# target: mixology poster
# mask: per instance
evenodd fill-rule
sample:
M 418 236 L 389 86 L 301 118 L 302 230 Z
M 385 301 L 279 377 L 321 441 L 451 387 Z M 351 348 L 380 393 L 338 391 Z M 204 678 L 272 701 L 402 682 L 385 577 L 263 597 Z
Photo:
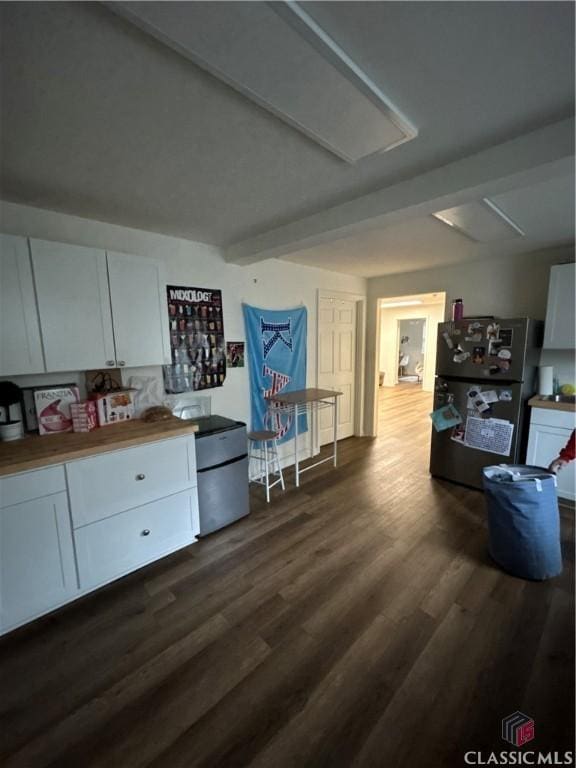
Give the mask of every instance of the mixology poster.
M 166 392 L 175 393 L 207 389 L 222 386 L 226 376 L 226 351 L 225 347 L 221 290 L 167 286 L 167 297 L 172 365 L 164 366 L 164 380 Z

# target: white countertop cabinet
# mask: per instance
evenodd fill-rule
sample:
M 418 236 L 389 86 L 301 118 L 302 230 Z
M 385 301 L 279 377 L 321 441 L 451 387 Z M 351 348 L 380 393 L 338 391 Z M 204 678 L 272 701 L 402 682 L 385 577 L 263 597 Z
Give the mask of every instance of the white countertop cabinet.
M 4 235 L 0 235 L 0 375 L 7 376 L 41 373 L 45 370 L 31 264 L 27 238 Z
M 575 349 L 575 263 L 551 266 L 544 338 L 543 349 Z
M 569 439 L 572 432 L 576 425 L 576 413 L 565 411 L 558 411 L 541 408 L 532 408 L 531 415 L 526 464 L 535 466 L 546 467 L 556 458 Z M 557 488 L 558 498 L 576 501 L 575 481 L 576 464 L 573 462 L 559 471 L 557 475 Z
M 195 541 L 199 531 L 195 444 L 192 434 L 154 441 L 28 472 L 0 477 L 0 635 Z

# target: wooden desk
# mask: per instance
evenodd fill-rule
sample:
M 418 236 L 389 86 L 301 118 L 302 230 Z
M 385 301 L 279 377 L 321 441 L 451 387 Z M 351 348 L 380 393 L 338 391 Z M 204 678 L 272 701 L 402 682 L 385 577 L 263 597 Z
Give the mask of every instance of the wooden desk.
M 337 467 L 337 437 L 338 415 L 338 398 L 343 392 L 312 388 L 277 394 L 267 400 L 273 408 L 280 409 L 284 411 L 292 411 L 294 419 L 295 476 L 296 487 L 300 486 L 300 474 L 328 461 L 333 461 L 333 466 Z M 298 426 L 299 416 L 310 412 L 312 417 L 310 421 L 311 427 L 311 436 L 312 454 L 314 449 L 314 416 L 317 411 L 328 407 L 333 408 L 333 454 L 301 469 L 298 454 Z

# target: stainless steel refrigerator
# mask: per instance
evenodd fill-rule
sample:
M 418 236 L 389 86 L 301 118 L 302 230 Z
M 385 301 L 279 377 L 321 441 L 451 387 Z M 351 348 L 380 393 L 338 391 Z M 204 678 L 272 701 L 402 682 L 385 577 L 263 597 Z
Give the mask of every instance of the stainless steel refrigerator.
M 195 442 L 196 446 L 199 512 L 200 522 L 200 536 L 204 536 L 234 522 L 250 513 L 246 425 L 242 422 L 238 422 L 221 416 L 213 415 L 194 419 L 198 426 Z
M 544 323 L 526 318 L 513 319 L 473 318 L 454 322 L 441 323 L 438 327 L 434 411 L 452 404 L 462 419 L 460 424 L 441 431 L 432 428 L 430 471 L 432 475 L 476 488 L 482 488 L 482 470 L 485 466 L 502 463 L 524 463 L 527 437 L 527 414 L 526 402 L 536 391 L 536 377 Z

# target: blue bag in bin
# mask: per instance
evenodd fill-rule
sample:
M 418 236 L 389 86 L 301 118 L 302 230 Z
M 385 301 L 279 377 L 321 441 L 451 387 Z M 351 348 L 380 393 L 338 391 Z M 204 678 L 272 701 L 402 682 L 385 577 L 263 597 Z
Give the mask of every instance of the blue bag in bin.
M 521 578 L 536 580 L 545 580 L 559 575 L 562 570 L 562 559 L 560 541 L 560 524 L 555 475 L 540 467 L 517 465 L 486 466 L 483 471 L 483 482 L 488 515 L 489 539 L 489 554 L 506 571 Z

